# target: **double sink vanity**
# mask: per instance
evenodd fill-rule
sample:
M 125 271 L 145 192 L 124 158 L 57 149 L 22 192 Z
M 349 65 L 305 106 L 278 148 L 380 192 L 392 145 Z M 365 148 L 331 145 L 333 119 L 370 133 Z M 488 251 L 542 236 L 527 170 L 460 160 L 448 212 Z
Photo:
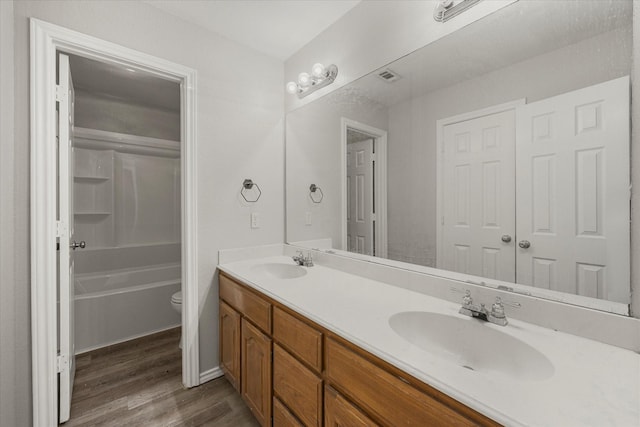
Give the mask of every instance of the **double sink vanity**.
M 640 355 L 636 352 L 510 318 L 505 327 L 459 313 L 466 296 L 450 292 L 460 303 L 428 295 L 430 275 L 417 275 L 410 284 L 397 268 L 388 267 L 377 281 L 360 274 L 368 263 L 316 250 L 311 267 L 294 263 L 295 248 L 287 245 L 220 252 L 220 342 L 221 366 L 227 378 L 241 394 L 261 425 L 288 426 L 443 425 L 640 426 Z M 477 294 L 475 287 L 451 280 L 451 289 Z M 519 295 L 518 301 L 525 307 L 528 297 Z M 507 317 L 519 309 L 505 307 Z
M 386 64 L 360 39 L 376 67 L 364 76 L 356 58 L 335 58 L 334 53 L 358 50 L 349 37 L 319 52 L 347 76 L 340 87 L 324 89 L 305 99 L 286 98 L 285 157 L 286 244 L 220 252 L 220 342 L 222 367 L 262 425 L 349 426 L 525 425 L 530 426 L 640 426 L 640 306 L 638 280 L 630 275 L 639 258 L 629 242 L 639 214 L 632 215 L 630 166 L 638 167 L 637 153 L 631 156 L 631 95 L 638 96 L 632 58 L 636 57 L 637 2 L 627 1 L 507 1 L 494 12 L 456 28 L 461 18 L 433 26 L 435 36 L 413 52 L 398 44 L 398 59 Z M 403 26 L 387 41 L 390 45 L 413 33 Z M 340 28 L 361 27 L 355 16 L 345 15 Z M 315 43 L 301 57 L 315 57 Z

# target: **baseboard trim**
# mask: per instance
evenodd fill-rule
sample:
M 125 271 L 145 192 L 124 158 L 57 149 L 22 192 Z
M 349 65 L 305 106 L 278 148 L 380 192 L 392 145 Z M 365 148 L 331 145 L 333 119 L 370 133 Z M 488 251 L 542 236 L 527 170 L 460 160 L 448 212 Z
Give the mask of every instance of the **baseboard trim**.
M 219 366 L 200 373 L 200 384 L 207 382 L 220 377 L 224 375 L 224 373 Z
M 144 337 L 176 328 L 180 328 L 181 324 L 179 323 L 148 331 L 144 332 L 112 341 L 91 346 L 77 350 L 75 354 L 77 356 L 96 350 L 106 347 L 122 343 Z

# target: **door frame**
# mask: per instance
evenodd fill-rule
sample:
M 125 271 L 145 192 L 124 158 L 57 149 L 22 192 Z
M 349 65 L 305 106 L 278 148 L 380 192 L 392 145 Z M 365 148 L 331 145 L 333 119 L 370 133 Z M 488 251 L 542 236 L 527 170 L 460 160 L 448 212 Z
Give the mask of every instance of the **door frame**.
M 49 426 L 58 424 L 57 389 L 57 339 L 56 274 L 57 270 L 56 251 L 56 178 L 57 174 L 56 137 L 56 52 L 61 51 L 104 62 L 113 63 L 145 71 L 181 84 L 181 149 L 182 275 L 183 305 L 182 320 L 183 347 L 182 352 L 182 381 L 187 388 L 199 385 L 198 287 L 197 224 L 197 137 L 196 128 L 197 108 L 196 71 L 187 67 L 31 17 L 30 25 L 30 231 L 32 370 L 33 426 Z
M 387 131 L 373 127 L 357 121 L 341 117 L 341 144 L 340 148 L 341 168 L 341 246 L 343 250 L 347 251 L 347 169 L 346 151 L 347 147 L 347 130 L 352 129 L 365 134 L 373 138 L 376 157 L 374 171 L 374 175 L 376 182 L 374 188 L 375 210 L 375 225 L 374 230 L 375 234 L 374 243 L 377 257 L 387 258 L 388 254 L 387 207 Z
M 436 252 L 436 268 L 442 269 L 443 251 L 443 207 L 444 195 L 443 180 L 444 144 L 444 127 L 450 125 L 486 116 L 511 110 L 515 111 L 517 107 L 526 104 L 526 98 L 522 98 L 516 100 L 484 108 L 441 119 L 436 121 L 436 141 L 437 145 L 436 162 L 437 183 L 436 204 L 437 239 Z

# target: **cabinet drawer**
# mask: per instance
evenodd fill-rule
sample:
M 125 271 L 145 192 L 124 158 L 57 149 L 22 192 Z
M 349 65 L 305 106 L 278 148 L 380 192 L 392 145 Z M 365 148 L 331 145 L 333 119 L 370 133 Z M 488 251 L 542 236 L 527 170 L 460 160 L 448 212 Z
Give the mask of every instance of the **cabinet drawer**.
M 275 398 L 273 400 L 273 427 L 304 427 L 286 407 L 279 399 Z
M 378 427 L 376 424 L 357 408 L 350 403 L 330 387 L 325 387 L 325 427 Z
M 249 319 L 257 326 L 267 333 L 271 333 L 271 305 L 267 302 L 221 273 L 219 276 L 219 297 L 232 307 L 239 311 L 243 315 Z
M 275 306 L 273 313 L 273 337 L 277 341 L 284 347 L 293 354 L 313 368 L 317 373 L 321 372 L 322 366 L 322 333 L 316 330 L 300 320 Z
M 273 376 L 273 384 L 274 392 L 281 401 L 308 427 L 322 425 L 322 380 L 278 345 L 274 345 Z
M 326 379 L 347 396 L 384 425 L 423 426 L 471 426 L 476 424 L 400 379 L 338 343 L 328 338 L 326 342 Z

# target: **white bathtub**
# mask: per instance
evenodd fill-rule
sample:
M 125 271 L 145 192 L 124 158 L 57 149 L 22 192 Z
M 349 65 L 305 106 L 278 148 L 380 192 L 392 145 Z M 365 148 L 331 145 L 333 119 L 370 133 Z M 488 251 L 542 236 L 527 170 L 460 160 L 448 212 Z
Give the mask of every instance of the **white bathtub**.
M 172 307 L 170 301 L 171 295 L 181 289 L 181 274 L 180 263 L 164 263 L 99 272 L 75 274 L 75 344 L 76 354 L 81 353 L 174 327 L 179 326 L 181 322 L 180 316 Z

